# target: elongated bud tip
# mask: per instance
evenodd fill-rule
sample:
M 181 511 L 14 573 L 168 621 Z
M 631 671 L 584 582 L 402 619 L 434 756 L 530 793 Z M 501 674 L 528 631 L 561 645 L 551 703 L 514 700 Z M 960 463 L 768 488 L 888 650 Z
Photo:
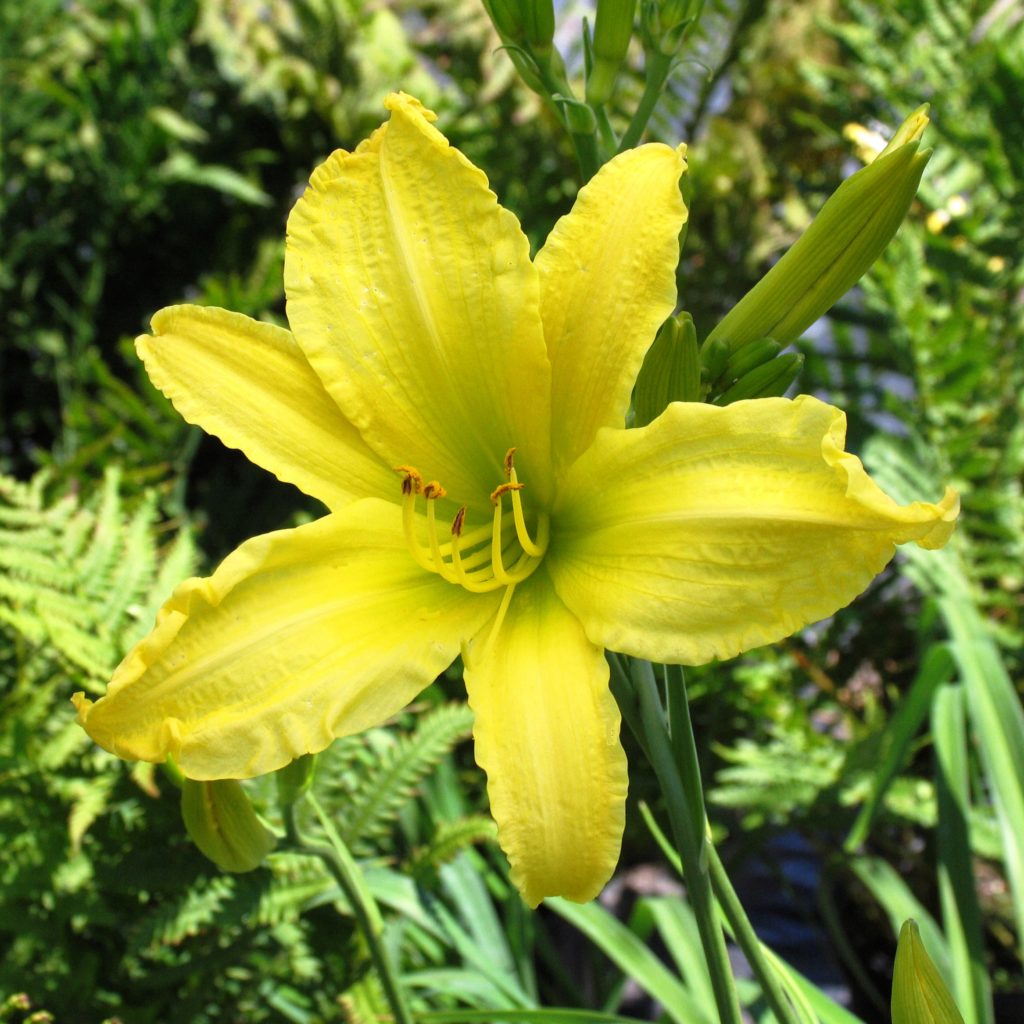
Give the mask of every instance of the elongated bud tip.
M 930 120 L 928 116 L 929 104 L 922 104 L 906 118 L 885 147 L 879 155 L 883 156 L 903 145 L 920 140 Z
M 892 1024 L 963 1024 L 963 1019 L 946 985 L 924 947 L 918 927 L 912 919 L 908 919 L 901 928 L 895 960 L 891 1002 Z

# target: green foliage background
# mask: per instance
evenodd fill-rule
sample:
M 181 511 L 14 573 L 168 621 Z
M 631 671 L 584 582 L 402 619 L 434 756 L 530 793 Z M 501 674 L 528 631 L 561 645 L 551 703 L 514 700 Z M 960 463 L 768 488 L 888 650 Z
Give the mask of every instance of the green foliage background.
M 422 97 L 538 244 L 578 188 L 570 150 L 543 104 L 518 83 L 481 7 L 472 0 L 376 4 L 350 0 L 38 0 L 0 0 L 2 148 L 0 314 L 0 999 L 23 990 L 63 1021 L 366 1020 L 381 1004 L 340 896 L 316 863 L 281 852 L 251 876 L 222 876 L 183 836 L 173 782 L 148 766 L 127 766 L 92 746 L 73 722 L 71 692 L 97 692 L 178 579 L 211 566 L 242 538 L 318 514 L 312 503 L 181 421 L 145 378 L 130 345 L 156 308 L 180 300 L 215 304 L 283 323 L 283 219 L 312 167 L 335 146 L 353 146 L 380 122 L 383 94 L 399 87 Z M 1005 4 L 919 0 L 889 8 L 853 0 L 800 0 L 794 3 L 709 4 L 686 61 L 676 71 L 653 132 L 667 141 L 689 140 L 693 199 L 679 290 L 703 337 L 795 238 L 839 181 L 859 165 L 851 124 L 888 133 L 921 101 L 932 102 L 932 159 L 908 223 L 866 280 L 797 346 L 807 359 L 800 386 L 847 409 L 852 446 L 898 486 L 918 476 L 915 494 L 957 485 L 965 505 L 955 549 L 942 571 L 897 562 L 851 610 L 775 648 L 689 676 L 715 826 L 732 866 L 769 861 L 772 837 L 797 830 L 823 861 L 820 911 L 869 1019 L 880 1019 L 899 899 L 949 928 L 950 905 L 936 879 L 939 802 L 928 708 L 940 686 L 971 687 L 966 650 L 981 650 L 1019 708 L 1024 601 L 1024 359 L 1024 219 L 1024 27 Z M 648 961 L 615 958 L 621 936 L 598 909 L 529 915 L 509 888 L 466 737 L 468 725 L 457 668 L 396 723 L 331 748 L 316 785 L 367 868 L 419 1007 L 620 1006 L 626 971 L 655 997 L 660 977 Z M 988 737 L 973 719 L 968 749 L 968 882 L 980 904 L 981 959 L 997 993 L 1021 993 L 1021 901 L 1001 836 L 1006 813 Z M 621 876 L 657 854 L 635 804 L 655 791 L 638 751 L 630 750 L 633 794 Z M 689 928 L 685 905 L 642 898 L 626 921 L 635 936 Z M 570 19 L 584 7 L 564 5 L 563 52 L 579 60 Z M 618 90 L 624 111 L 640 92 L 639 62 Z M 257 783 L 252 795 L 274 824 L 272 792 Z M 567 921 L 591 941 L 565 951 Z

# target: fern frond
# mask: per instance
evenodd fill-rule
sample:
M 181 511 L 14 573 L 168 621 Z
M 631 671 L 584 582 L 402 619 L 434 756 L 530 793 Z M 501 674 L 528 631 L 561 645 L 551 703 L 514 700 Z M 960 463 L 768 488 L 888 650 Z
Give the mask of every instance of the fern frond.
M 135 937 L 135 945 L 141 949 L 152 949 L 165 945 L 176 945 L 198 934 L 211 925 L 217 919 L 222 908 L 234 895 L 237 876 L 225 874 L 209 878 L 201 878 L 198 883 L 190 888 L 179 902 L 162 906 L 153 914 L 141 923 Z
M 497 838 L 497 827 L 490 817 L 482 815 L 472 815 L 455 821 L 440 822 L 430 842 L 416 851 L 410 861 L 409 870 L 414 877 L 419 878 L 430 874 L 452 859 L 467 846 L 483 842 L 494 842 Z
M 99 494 L 65 494 L 52 499 L 47 495 L 48 474 L 42 472 L 26 484 L 0 477 L 0 630 L 15 634 L 35 650 L 57 656 L 76 675 L 76 685 L 97 690 L 132 643 L 151 626 L 157 607 L 175 582 L 191 570 L 195 561 L 195 547 L 188 529 L 180 529 L 161 562 L 161 539 L 155 493 L 147 493 L 129 507 L 121 492 L 121 473 L 114 467 L 106 472 Z
M 367 853 L 372 849 L 373 841 L 381 838 L 391 829 L 402 805 L 412 796 L 421 780 L 434 769 L 448 751 L 470 732 L 473 716 L 467 705 L 453 704 L 439 707 L 424 714 L 411 735 L 397 740 L 380 761 L 365 772 L 358 786 L 345 802 L 341 830 L 344 840 L 356 853 Z
M 272 875 L 259 897 L 254 913 L 256 923 L 262 926 L 274 927 L 295 920 L 334 883 L 326 868 L 318 858 L 287 853 L 281 854 L 276 853 L 267 858 Z

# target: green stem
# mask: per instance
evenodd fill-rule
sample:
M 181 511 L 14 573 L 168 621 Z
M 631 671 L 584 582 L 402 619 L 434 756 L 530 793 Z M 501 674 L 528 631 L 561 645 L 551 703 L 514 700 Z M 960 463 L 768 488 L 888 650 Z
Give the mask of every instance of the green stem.
M 665 666 L 667 699 L 672 747 L 679 767 L 682 786 L 687 796 L 695 829 L 699 830 L 702 840 L 699 856 L 700 863 L 707 866 L 712 888 L 734 940 L 743 952 L 775 1017 L 779 1024 L 800 1024 L 799 1017 L 786 996 L 777 971 L 773 968 L 734 889 L 717 852 L 708 835 L 702 783 L 694 733 L 690 716 L 683 669 L 679 666 Z
M 785 993 L 777 972 L 770 963 L 737 895 L 713 844 L 708 843 L 707 848 L 711 881 L 717 899 L 737 943 L 743 952 L 761 988 L 768 1005 L 779 1024 L 799 1024 L 800 1019 L 792 1007 Z
M 696 818 L 683 781 L 687 773 L 677 761 L 669 735 L 658 685 L 649 661 L 633 660 L 632 675 L 651 761 L 665 798 L 672 829 L 683 866 L 688 892 L 704 950 L 721 1024 L 741 1024 L 740 1009 L 723 933 L 716 916 L 706 855 L 702 859 L 702 850 L 706 851 L 703 826 L 696 828 Z
M 639 104 L 619 144 L 618 153 L 635 147 L 641 137 L 659 100 L 670 71 L 673 58 L 656 50 L 648 52 L 645 69 L 645 87 Z
M 304 794 L 315 812 L 331 846 L 322 846 L 310 843 L 301 836 L 296 822 L 294 804 L 285 807 L 285 825 L 290 840 L 299 851 L 319 857 L 332 873 L 351 908 L 379 978 L 395 1024 L 414 1024 L 413 1017 L 407 1005 L 398 980 L 398 974 L 383 939 L 384 923 L 378 908 L 366 885 L 360 869 L 324 810 L 310 791 Z
M 602 157 L 602 164 L 618 151 L 618 143 L 605 106 L 599 106 L 594 109 L 601 143 Z

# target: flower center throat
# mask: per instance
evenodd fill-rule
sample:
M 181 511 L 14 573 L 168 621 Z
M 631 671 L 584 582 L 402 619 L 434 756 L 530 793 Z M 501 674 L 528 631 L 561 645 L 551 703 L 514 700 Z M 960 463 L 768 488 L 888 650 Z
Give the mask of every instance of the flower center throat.
M 522 582 L 536 570 L 547 549 L 550 533 L 549 516 L 542 512 L 537 516 L 535 540 L 528 529 L 521 493 L 525 486 L 518 479 L 514 463 L 515 447 L 504 455 L 505 480 L 489 495 L 494 510 L 491 524 L 469 528 L 467 522 L 467 506 L 459 508 L 450 525 L 450 533 L 442 542 L 436 516 L 436 501 L 446 496 L 446 490 L 436 481 L 424 482 L 421 474 L 412 466 L 397 466 L 396 472 L 402 473 L 403 524 L 406 541 L 413 557 L 421 567 L 474 593 L 486 593 Z M 426 544 L 422 541 L 417 523 L 416 502 L 421 495 L 426 503 Z M 503 510 L 506 500 L 511 505 L 511 521 Z

